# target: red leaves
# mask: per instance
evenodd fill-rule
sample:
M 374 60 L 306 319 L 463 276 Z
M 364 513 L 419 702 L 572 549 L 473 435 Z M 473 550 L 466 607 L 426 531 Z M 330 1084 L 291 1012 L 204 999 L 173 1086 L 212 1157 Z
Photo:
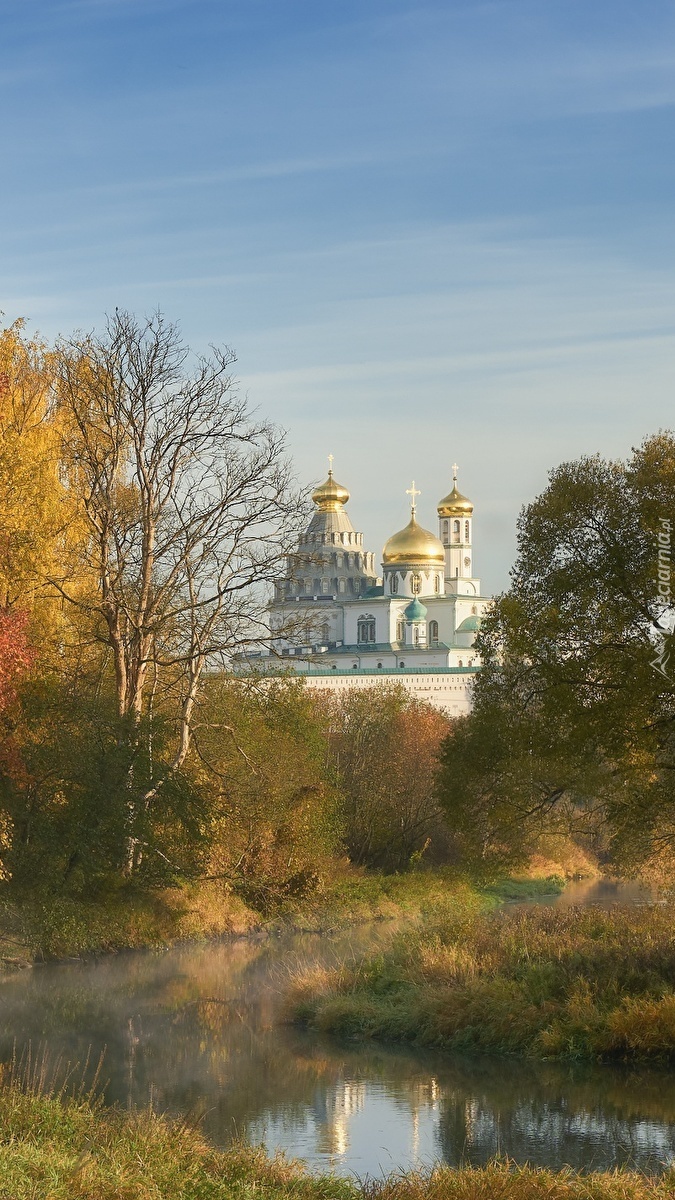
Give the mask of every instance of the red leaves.
M 25 612 L 8 608 L 0 608 L 0 712 L 4 711 L 16 697 L 16 689 L 22 677 L 34 662 L 35 652 L 30 643 L 27 630 L 28 618 Z

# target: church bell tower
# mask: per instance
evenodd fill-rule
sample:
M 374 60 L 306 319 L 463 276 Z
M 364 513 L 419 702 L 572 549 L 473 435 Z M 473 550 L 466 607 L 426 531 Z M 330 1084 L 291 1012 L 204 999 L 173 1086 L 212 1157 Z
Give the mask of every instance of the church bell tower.
M 473 578 L 472 543 L 472 524 L 473 504 L 469 499 L 460 493 L 457 487 L 457 464 L 453 464 L 453 487 L 451 492 L 439 502 L 437 509 L 439 520 L 439 535 L 445 551 L 445 590 L 450 593 L 470 595 L 480 593 L 479 581 Z

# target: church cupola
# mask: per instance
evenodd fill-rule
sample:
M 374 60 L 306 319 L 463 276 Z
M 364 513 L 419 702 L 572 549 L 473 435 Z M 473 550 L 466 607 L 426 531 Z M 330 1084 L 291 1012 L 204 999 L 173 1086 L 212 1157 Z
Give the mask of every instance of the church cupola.
M 315 489 L 312 494 L 312 499 L 319 512 L 338 512 L 350 500 L 350 494 L 348 490 L 334 480 L 331 464 L 326 481 Z
M 403 614 L 405 623 L 405 641 L 406 645 L 422 647 L 427 647 L 427 625 L 426 621 L 428 609 L 424 606 L 416 595 L 405 609 Z
M 445 548 L 435 535 L 418 524 L 416 518 L 416 497 L 420 494 L 413 480 L 412 488 L 406 491 L 411 497 L 411 517 L 407 526 L 390 537 L 384 546 L 382 563 L 383 567 L 385 594 L 395 596 L 442 595 L 445 558 Z

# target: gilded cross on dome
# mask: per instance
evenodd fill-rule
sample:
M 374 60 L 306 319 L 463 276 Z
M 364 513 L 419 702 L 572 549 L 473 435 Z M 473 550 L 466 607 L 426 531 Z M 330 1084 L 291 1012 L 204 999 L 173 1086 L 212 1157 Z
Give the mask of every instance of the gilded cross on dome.
M 458 465 L 455 463 L 452 464 L 453 477 L 453 481 L 456 483 L 457 479 Z
M 332 475 L 332 471 L 334 458 L 335 457 L 331 454 L 328 455 L 329 467 L 329 474 Z
M 413 479 L 412 483 L 412 487 L 410 489 L 406 489 L 406 494 L 411 496 L 411 510 L 412 516 L 415 516 L 416 510 L 416 497 L 422 493 L 415 487 L 415 482 Z

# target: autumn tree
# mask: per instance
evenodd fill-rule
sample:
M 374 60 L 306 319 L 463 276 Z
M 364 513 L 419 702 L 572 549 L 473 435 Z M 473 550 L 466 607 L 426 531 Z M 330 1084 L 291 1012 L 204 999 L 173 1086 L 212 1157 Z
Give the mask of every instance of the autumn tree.
M 203 818 L 206 874 L 226 881 L 262 909 L 319 888 L 343 851 L 339 798 L 326 772 L 331 709 L 320 703 L 299 678 L 262 679 L 254 675 L 238 680 L 222 675 L 208 678 L 198 706 L 194 726 L 195 754 L 189 771 L 207 800 Z
M 429 849 L 435 854 L 447 845 L 447 835 L 442 815 L 435 797 L 435 781 L 439 748 L 450 727 L 448 719 L 432 706 L 412 700 L 401 686 L 373 688 L 349 694 L 336 702 L 331 714 L 330 771 L 342 799 L 345 827 L 345 839 L 350 859 L 357 864 L 389 870 L 403 870 Z
M 18 607 L 32 612 L 36 620 L 52 622 L 55 614 L 47 615 L 47 607 L 53 608 L 53 593 L 46 586 L 46 576 L 60 558 L 73 514 L 61 476 L 59 453 L 59 432 L 54 393 L 54 356 L 39 338 L 27 339 L 23 321 L 19 320 L 0 332 L 0 603 L 8 608 Z
M 484 665 L 476 684 L 474 712 L 457 726 L 444 746 L 440 798 L 451 825 L 461 833 L 465 856 L 478 866 L 518 860 L 541 831 L 568 821 L 587 838 L 602 824 L 616 864 L 632 870 L 660 852 L 672 856 L 675 838 L 675 658 L 669 653 L 675 614 L 668 590 L 675 505 L 675 437 L 663 432 L 646 440 L 626 462 L 608 462 L 598 456 L 564 464 L 552 472 L 547 490 L 522 512 L 518 528 L 518 554 L 509 591 L 498 597 L 478 639 Z
M 117 713 L 128 744 L 141 750 L 139 730 L 147 718 L 149 735 L 156 706 L 175 715 L 175 740 L 168 758 L 145 753 L 146 769 L 129 775 L 129 868 L 137 855 L 136 819 L 183 766 L 190 749 L 194 711 L 205 670 L 232 662 L 233 656 L 268 636 L 266 589 L 295 540 L 305 512 L 285 454 L 283 433 L 251 411 L 230 375 L 235 356 L 228 350 L 213 349 L 208 356 L 192 357 L 176 328 L 158 314 L 144 321 L 117 310 L 101 333 L 61 341 L 57 348 L 57 392 L 62 419 L 61 458 L 87 534 L 80 550 L 81 562 L 51 576 L 51 583 L 66 602 L 80 611 L 91 633 L 109 653 L 114 675 Z M 73 589 L 69 580 L 80 572 L 95 579 L 96 587 L 86 594 Z

